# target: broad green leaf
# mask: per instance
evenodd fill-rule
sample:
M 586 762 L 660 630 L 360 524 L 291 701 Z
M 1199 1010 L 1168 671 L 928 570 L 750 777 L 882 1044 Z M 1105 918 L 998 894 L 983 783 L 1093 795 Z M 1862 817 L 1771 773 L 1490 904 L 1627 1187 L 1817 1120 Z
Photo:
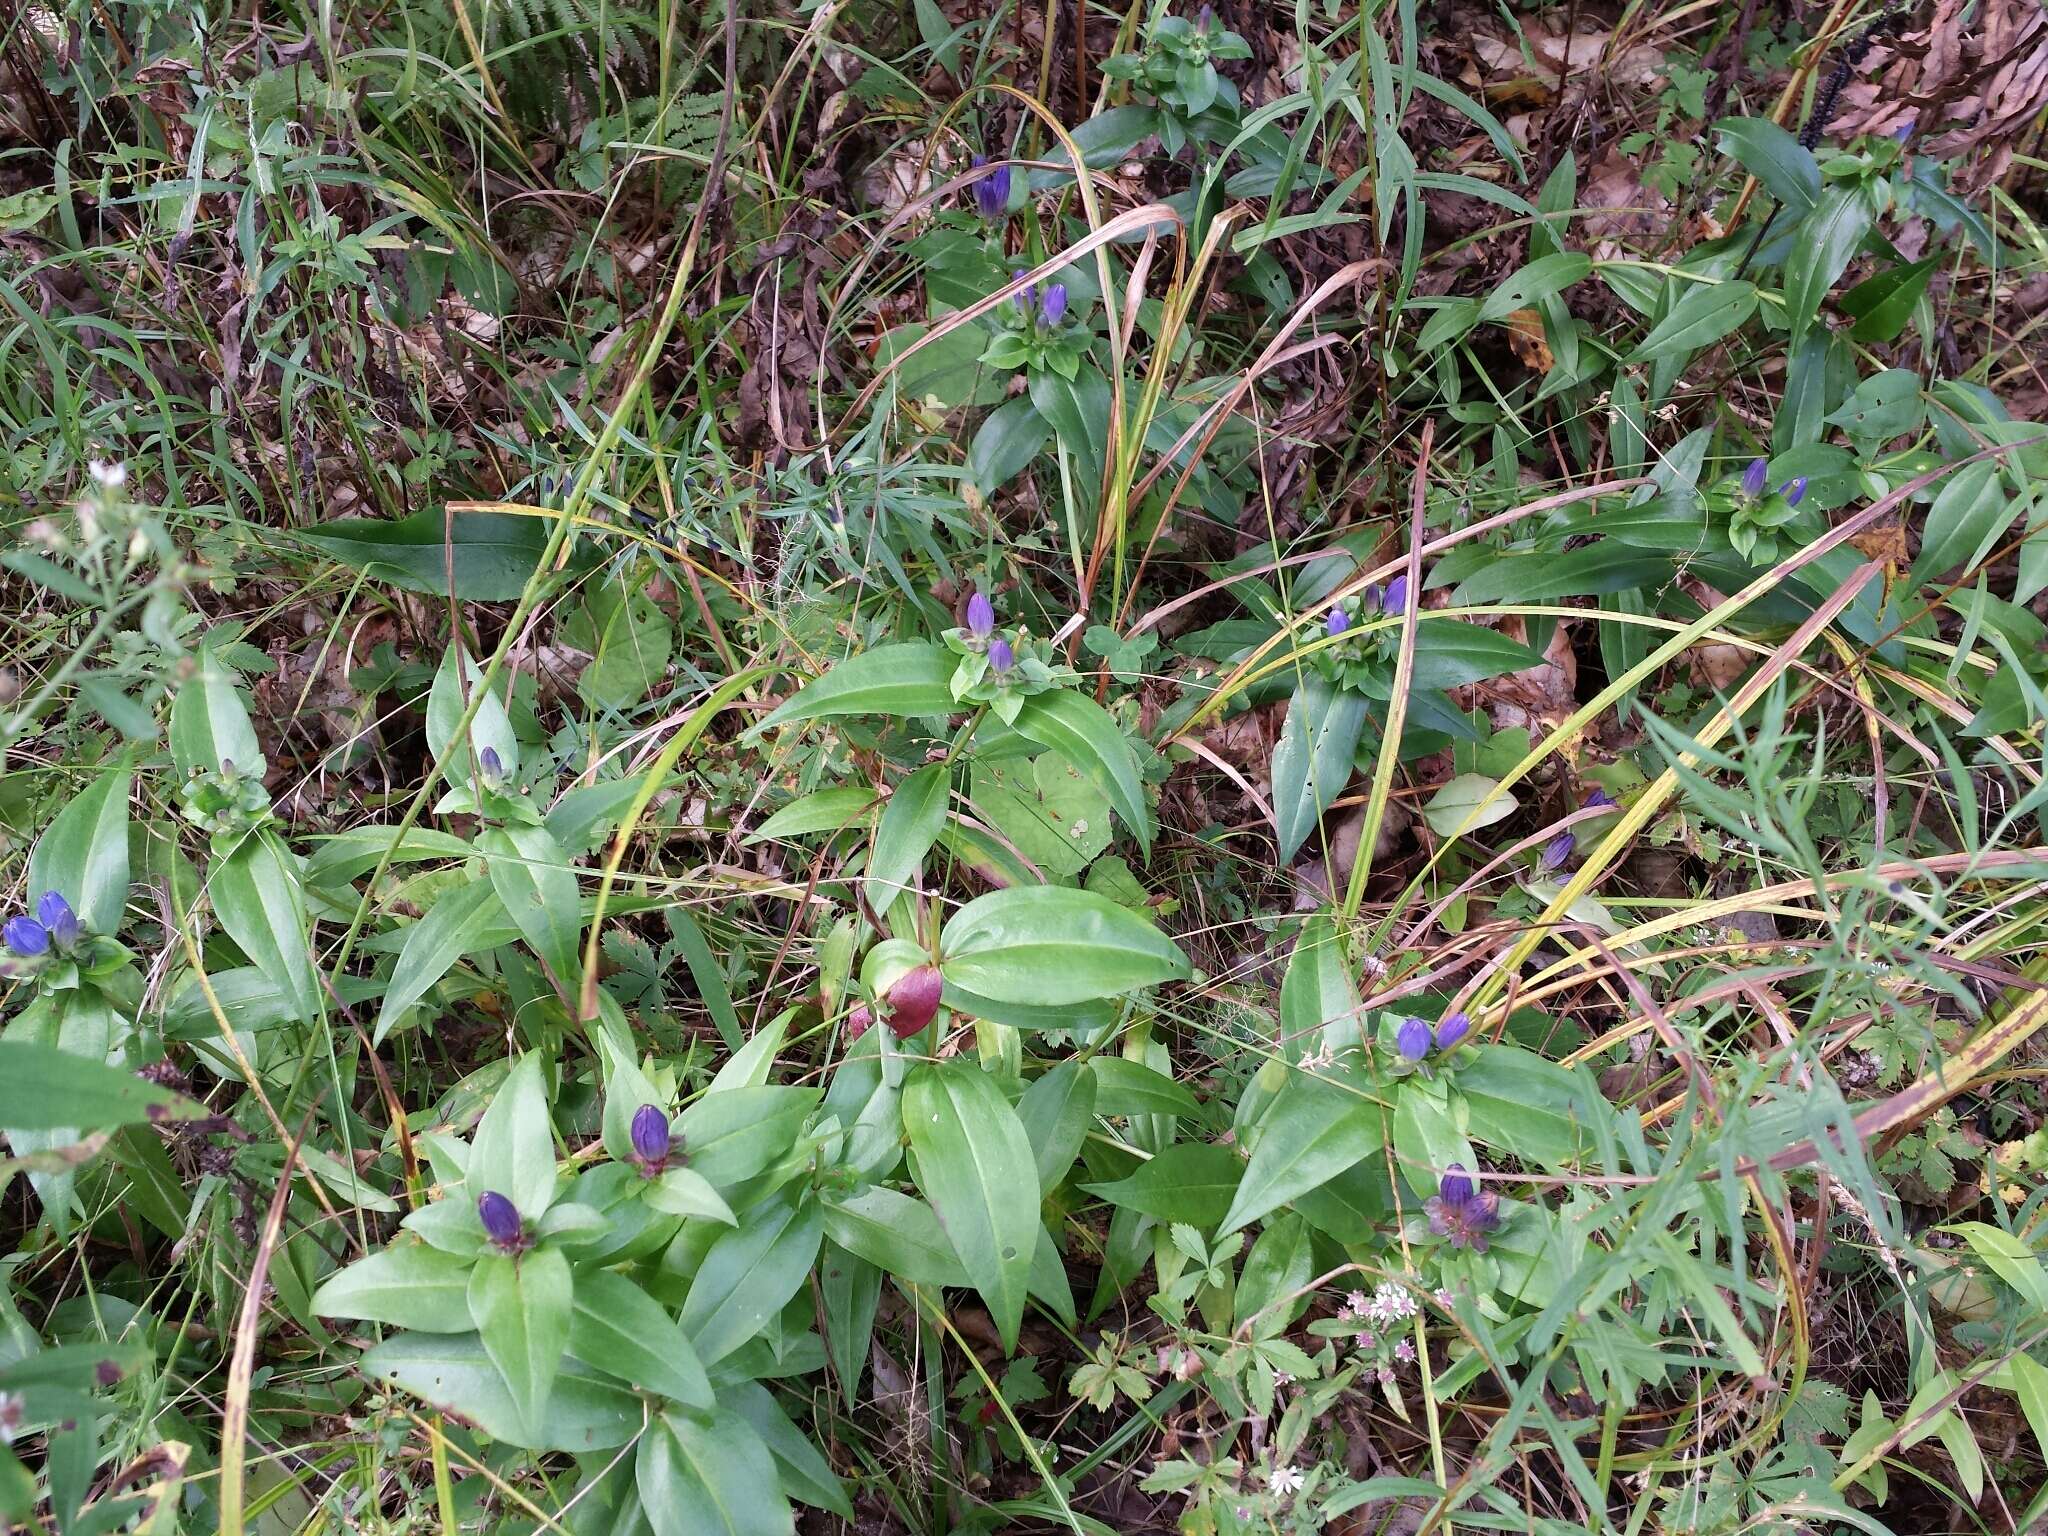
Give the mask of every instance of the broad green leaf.
M 684 1110 L 677 1123 L 693 1170 L 724 1192 L 757 1174 L 788 1151 L 801 1124 L 819 1097 L 817 1089 L 790 1085 L 766 1085 L 709 1093 Z
M 1052 435 L 1051 424 L 1044 419 L 1027 396 L 1019 396 L 1005 402 L 985 418 L 970 446 L 967 465 L 975 483 L 985 497 L 992 494 L 1028 466 L 1042 452 Z
M 641 1507 L 655 1536 L 790 1536 L 794 1522 L 767 1446 L 743 1416 L 723 1412 L 702 1418 L 679 1411 L 663 1415 L 642 1439 L 634 1471 Z
M 1980 1221 L 1953 1223 L 1943 1229 L 1962 1236 L 1976 1255 L 2002 1280 L 2021 1296 L 2036 1314 L 2048 1315 L 2048 1260 L 2023 1240 L 2002 1229 Z
M 968 903 L 944 924 L 942 970 L 948 983 L 992 1000 L 1058 1007 L 1114 996 L 1191 975 L 1189 963 L 1175 944 L 1144 918 L 1091 891 L 1047 887 L 1020 887 L 988 893 Z
M 464 1333 L 474 1328 L 467 1299 L 472 1261 L 408 1238 L 372 1253 L 330 1276 L 312 1296 L 312 1309 L 319 1315 L 386 1323 L 428 1333 Z
M 399 1333 L 365 1353 L 360 1364 L 367 1375 L 386 1379 L 436 1406 L 469 1419 L 494 1439 L 530 1449 L 582 1453 L 626 1445 L 645 1421 L 641 1399 L 592 1368 L 572 1359 L 561 1362 L 537 1433 L 525 1424 L 503 1379 L 476 1334 Z
M 1065 1181 L 1095 1113 L 1099 1079 L 1089 1071 L 1089 1064 L 1069 1057 L 1030 1083 L 1019 1101 L 1017 1113 L 1033 1151 L 1040 1191 L 1051 1191 Z M 1097 1057 L 1092 1065 L 1100 1066 L 1105 1058 Z
M 1433 617 L 1421 624 L 1417 635 L 1411 685 L 1415 688 L 1453 688 L 1544 665 L 1543 655 L 1499 631 L 1460 621 Z
M 1863 242 L 1879 211 L 1879 193 L 1863 182 L 1842 181 L 1823 188 L 1813 208 L 1797 228 L 1785 266 L 1784 298 L 1791 344 L 1797 346 L 1816 316 L 1821 304 Z
M 520 761 L 518 745 L 501 693 L 503 681 L 482 699 L 471 722 L 467 747 L 455 742 L 455 729 L 485 670 L 464 654 L 460 644 L 449 648 L 429 690 L 427 717 L 428 748 L 438 756 L 447 753 L 446 774 L 452 784 L 468 784 L 485 748 L 496 752 L 504 779 L 516 780 Z
M 1110 803 L 1097 785 L 1057 751 L 1047 751 L 1030 760 L 1008 757 L 976 759 L 970 766 L 968 794 L 977 817 L 1040 872 L 1066 885 L 1109 847 L 1112 834 Z M 1023 883 L 1040 883 L 1034 875 Z
M 31 907 L 45 890 L 62 893 L 89 932 L 112 935 L 121 928 L 130 877 L 128 797 L 133 775 L 126 761 L 104 769 L 52 819 L 32 851 L 28 866 L 27 900 Z
M 1283 1331 L 1308 1304 L 1307 1287 L 1312 1275 L 1313 1248 L 1308 1225 L 1300 1216 L 1289 1213 L 1269 1223 L 1251 1247 L 1238 1280 L 1235 1300 L 1238 1317 L 1246 1322 L 1255 1321 L 1254 1336 L 1270 1336 Z
M 0 1125 L 13 1130 L 36 1131 L 64 1129 L 101 1130 L 138 1122 L 165 1123 L 203 1118 L 211 1112 L 203 1105 L 156 1086 L 133 1074 L 40 1041 L 11 1038 L 0 1039 Z
M 1198 1141 L 1171 1144 L 1123 1180 L 1081 1186 L 1085 1191 L 1116 1206 L 1167 1222 L 1182 1222 L 1207 1231 L 1225 1217 L 1239 1188 L 1244 1166 L 1228 1148 Z
M 1859 382 L 1847 400 L 1825 418 L 1827 423 L 1840 426 L 1873 456 L 1885 441 L 1918 430 L 1926 416 L 1926 404 L 1921 392 L 1920 377 L 1910 369 L 1885 369 Z M 1969 468 L 1994 469 L 1989 463 Z
M 1282 982 L 1279 1002 L 1282 1047 L 1289 1050 L 1314 1051 L 1324 1046 L 1340 1050 L 1359 1043 L 1361 1000 L 1342 951 L 1334 918 L 1327 912 L 1317 912 L 1304 922 Z
M 1451 837 L 1493 825 L 1512 816 L 1518 807 L 1515 797 L 1499 785 L 1498 781 L 1480 774 L 1460 774 L 1444 784 L 1423 809 L 1422 813 L 1431 830 L 1441 837 Z
M 1938 253 L 1918 261 L 1894 267 L 1865 279 L 1842 296 L 1839 307 L 1855 321 L 1850 333 L 1852 339 L 1868 343 L 1889 343 L 1898 337 L 1927 288 L 1934 270 L 1946 258 Z
M 804 1284 L 822 1241 L 822 1219 L 818 1203 L 806 1200 L 800 1207 L 780 1199 L 747 1211 L 742 1226 L 719 1237 L 707 1252 L 693 1280 L 679 1318 L 706 1367 L 714 1365 L 756 1336 Z
M 988 1307 L 1006 1349 L 1015 1350 L 1039 1224 L 1040 1185 L 1030 1142 L 1015 1110 L 990 1076 L 972 1063 L 956 1060 L 918 1067 L 905 1082 L 902 1113 L 920 1189 L 930 1201 L 953 1248 Z
M 1261 1119 L 1258 1139 L 1220 1231 L 1235 1232 L 1324 1183 L 1381 1148 L 1383 1143 L 1382 1112 L 1377 1104 L 1327 1081 L 1292 1072 L 1277 1098 Z
M 1526 264 L 1501 282 L 1480 305 L 1478 318 L 1482 323 L 1504 319 L 1515 311 L 1531 307 L 1587 277 L 1593 268 L 1591 258 L 1578 252 L 1558 252 L 1540 257 Z
M 455 598 L 468 602 L 493 602 L 517 599 L 538 568 L 550 531 L 547 520 L 510 514 L 477 512 L 447 512 L 430 506 L 402 520 L 345 519 L 322 524 L 300 535 L 335 561 L 407 591 L 448 596 L 451 560 Z
M 1058 689 L 1026 697 L 1012 725 L 1018 732 L 1058 752 L 1091 780 L 1107 799 L 1113 810 L 1149 853 L 1153 829 L 1136 754 L 1112 716 L 1095 701 L 1072 689 Z
M 688 1406 L 709 1409 L 715 1404 L 711 1386 L 687 1337 L 666 1311 L 633 1282 L 613 1271 L 591 1268 L 576 1276 L 568 1348 L 577 1358 L 642 1390 L 658 1393 Z
M 1088 1062 L 1097 1086 L 1094 1109 L 1098 1115 L 1117 1117 L 1161 1115 L 1200 1119 L 1201 1107 L 1191 1092 L 1169 1076 L 1139 1062 L 1120 1057 L 1097 1055 Z
M 760 731 L 795 722 L 850 715 L 925 716 L 948 715 L 956 708 L 949 685 L 955 663 L 943 648 L 930 642 L 905 642 L 884 645 L 841 660 L 770 714 L 756 729 Z
M 850 1197 L 823 1201 L 825 1233 L 841 1247 L 904 1283 L 945 1287 L 966 1287 L 975 1283 L 954 1250 L 935 1212 L 924 1202 L 878 1184 Z
M 314 1019 L 320 1014 L 321 990 L 308 949 L 309 927 L 297 861 L 273 832 L 266 829 L 244 838 L 226 858 L 214 862 L 209 889 L 214 912 L 221 925 L 252 962 L 287 998 L 299 1019 Z
M 873 792 L 864 787 L 847 786 L 821 790 L 783 806 L 744 839 L 749 843 L 778 838 L 792 838 L 835 832 L 868 820 L 877 801 Z
M 541 1435 L 545 1409 L 565 1351 L 572 1314 L 574 1282 L 567 1259 L 558 1249 L 541 1247 L 515 1257 L 489 1252 L 477 1259 L 468 1286 L 469 1309 L 485 1348 L 505 1383 L 528 1436 Z
M 468 1197 L 472 1204 L 487 1190 L 505 1195 L 529 1224 L 539 1219 L 553 1199 L 557 1178 L 554 1139 L 549 1111 L 542 1053 L 529 1052 L 519 1058 L 496 1091 L 473 1136 L 468 1167 Z
M 1909 580 L 1918 585 L 1953 569 L 1972 567 L 2015 519 L 2026 510 L 2027 499 L 2010 495 L 1996 462 L 1987 460 L 1965 465 L 1942 485 L 1927 513 L 1920 548 Z
M 1486 1044 L 1455 1073 L 1455 1088 L 1467 1110 L 1469 1135 L 1503 1153 L 1549 1168 L 1563 1168 L 1598 1144 L 1593 1131 L 1594 1116 L 1612 1117 L 1614 1111 L 1600 1095 L 1571 1071 L 1535 1053 L 1514 1046 Z
M 932 763 L 907 775 L 887 801 L 870 847 L 865 887 L 867 901 L 877 911 L 886 910 L 905 890 L 914 890 L 925 858 L 947 818 L 950 794 L 949 767 L 943 763 Z
M 1814 157 L 1792 133 L 1763 116 L 1728 118 L 1714 124 L 1721 148 L 1766 186 L 1783 207 L 1776 222 L 1781 226 L 1808 213 L 1818 197 L 1823 183 Z
M 199 772 L 218 776 L 228 764 L 238 775 L 260 774 L 263 755 L 235 678 L 211 648 L 199 652 L 192 672 L 180 685 L 171 711 L 169 739 L 174 761 L 180 774 L 188 778 Z
M 591 659 L 577 677 L 577 695 L 597 709 L 628 710 L 655 691 L 665 675 L 674 651 L 673 622 L 642 589 L 630 591 L 600 583 L 557 630 L 558 642 L 586 653 Z
M 380 1005 L 373 1033 L 373 1044 L 381 1044 L 396 1021 L 467 955 L 475 951 L 483 935 L 500 927 L 506 916 L 502 903 L 490 883 L 478 880 L 450 887 L 408 931 Z
M 1722 339 L 1747 321 L 1759 305 L 1756 288 L 1746 281 L 1690 284 L 1671 309 L 1637 345 L 1625 360 L 1632 363 L 1691 353 Z
M 1413 1078 L 1404 1081 L 1395 1099 L 1391 1123 L 1392 1141 L 1400 1171 L 1411 1188 L 1426 1195 L 1435 1193 L 1445 1173 L 1454 1165 L 1470 1170 L 1479 1166 L 1475 1152 L 1460 1130 L 1438 1085 Z
M 580 941 L 582 928 L 577 875 L 568 867 L 567 855 L 543 827 L 512 823 L 487 830 L 477 840 L 477 851 L 485 856 L 490 882 L 502 906 L 543 963 L 559 991 L 566 997 L 575 992 L 581 975 Z
M 727 1382 L 720 1387 L 719 1410 L 737 1412 L 759 1436 L 776 1462 L 783 1494 L 813 1506 L 832 1511 L 851 1523 L 854 1516 L 842 1482 L 809 1437 L 792 1423 L 770 1391 L 758 1382 Z
M 1304 672 L 1289 704 L 1281 737 L 1270 764 L 1279 858 L 1289 860 L 1313 834 L 1323 812 L 1337 799 L 1352 775 L 1354 754 L 1363 726 L 1368 700 L 1358 692 L 1336 686 L 1317 672 Z
M 710 1182 L 694 1169 L 687 1167 L 674 1167 L 666 1170 L 647 1188 L 645 1198 L 650 1207 L 672 1215 L 709 1219 L 727 1226 L 737 1226 L 737 1219 L 729 1206 Z

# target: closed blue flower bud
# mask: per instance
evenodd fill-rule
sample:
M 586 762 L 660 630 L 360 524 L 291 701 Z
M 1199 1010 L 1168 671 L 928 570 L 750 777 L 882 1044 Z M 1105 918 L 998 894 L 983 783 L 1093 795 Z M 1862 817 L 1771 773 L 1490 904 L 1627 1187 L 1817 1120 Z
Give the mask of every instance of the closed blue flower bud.
M 1011 173 L 1010 168 L 1006 163 L 985 174 L 973 184 L 973 193 L 980 216 L 988 222 L 996 222 L 1006 216 L 1010 193 Z M 973 168 L 979 169 L 987 165 L 986 157 L 977 154 L 972 161 Z
M 1388 582 L 1384 602 L 1385 609 L 1391 613 L 1405 612 L 1409 587 L 1408 579 L 1405 573 Z
M 479 774 L 487 788 L 496 789 L 503 780 L 503 762 L 499 754 L 491 746 L 484 746 L 479 753 Z
M 1004 638 L 997 638 L 990 643 L 987 654 L 991 670 L 999 676 L 1007 673 L 1014 666 L 1015 660 L 1014 653 L 1009 643 Z
M 1778 491 L 1789 506 L 1797 506 L 1806 493 L 1808 482 L 1807 477 L 1799 476 L 1787 481 Z
M 1545 846 L 1539 857 L 1538 868 L 1540 872 L 1552 872 L 1564 865 L 1571 857 L 1575 848 L 1576 839 L 1574 834 L 1565 831 Z
M 1040 308 L 1041 317 L 1046 325 L 1055 326 L 1061 322 L 1067 309 L 1068 294 L 1065 283 L 1052 283 L 1047 286 L 1041 299 Z
M 1466 1012 L 1460 1011 L 1452 1014 L 1438 1025 L 1435 1036 L 1435 1046 L 1438 1052 L 1448 1052 L 1464 1040 L 1472 1028 Z
M 630 1138 L 635 1155 L 648 1172 L 658 1172 L 666 1163 L 672 1149 L 672 1134 L 667 1116 L 657 1105 L 645 1104 L 635 1111 L 630 1124 Z
M 82 934 L 81 923 L 68 901 L 60 892 L 52 890 L 44 892 L 38 901 L 37 916 L 52 942 L 61 950 L 69 950 L 75 947 Z
M 1359 604 L 1361 612 L 1368 614 L 1376 614 L 1383 610 L 1385 603 L 1385 590 L 1377 584 L 1370 584 L 1359 595 Z
M 1614 807 L 1617 803 L 1604 789 L 1596 787 L 1588 796 L 1583 804 L 1585 809 L 1608 808 Z
M 1032 285 L 1025 285 L 1014 294 L 1014 302 L 1021 313 L 1028 317 L 1032 314 L 1036 303 L 1036 290 Z M 1026 276 L 1026 269 L 1018 269 L 1012 272 L 1012 283 L 1019 282 Z
M 495 1245 L 506 1251 L 516 1251 L 526 1245 L 526 1238 L 520 1214 L 508 1197 L 496 1191 L 486 1191 L 479 1196 L 477 1203 L 478 1216 L 486 1234 Z
M 1327 635 L 1334 638 L 1343 634 L 1349 629 L 1351 622 L 1350 616 L 1343 608 L 1333 607 L 1328 613 L 1325 626 Z
M 1397 1031 L 1396 1046 L 1402 1058 L 1411 1062 L 1420 1062 L 1428 1055 L 1432 1044 L 1432 1030 L 1423 1019 L 1411 1017 L 1403 1022 Z
M 1741 482 L 1742 492 L 1747 499 L 1754 500 L 1758 499 L 1763 495 L 1767 485 L 1768 465 L 1766 460 L 1760 457 L 1752 459 L 1746 467 Z
M 1917 118 L 1910 116 L 1894 130 L 1892 136 L 1896 141 L 1902 144 L 1910 137 L 1917 123 Z
M 985 593 L 978 591 L 973 594 L 968 603 L 966 613 L 966 626 L 970 635 L 977 640 L 986 640 L 993 631 L 995 620 L 991 601 Z
M 18 915 L 8 919 L 0 933 L 0 937 L 11 952 L 20 958 L 34 958 L 47 952 L 49 945 L 49 934 L 42 924 L 27 915 Z
M 1475 1190 L 1474 1182 L 1461 1164 L 1452 1164 L 1441 1177 L 1439 1193 L 1444 1200 L 1453 1204 L 1462 1204 L 1472 1200 Z

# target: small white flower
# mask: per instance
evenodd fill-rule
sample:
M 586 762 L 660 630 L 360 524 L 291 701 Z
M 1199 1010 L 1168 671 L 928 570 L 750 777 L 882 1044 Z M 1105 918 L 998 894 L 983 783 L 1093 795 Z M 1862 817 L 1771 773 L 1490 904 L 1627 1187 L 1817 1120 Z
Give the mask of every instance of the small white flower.
M 108 462 L 94 459 L 89 461 L 88 472 L 92 480 L 102 488 L 112 490 L 120 487 L 126 482 L 126 465 L 119 461 Z
M 1274 1378 L 1276 1387 L 1284 1387 L 1292 1385 L 1295 1380 L 1293 1375 L 1284 1371 L 1275 1371 Z
M 1273 1495 L 1283 1497 L 1298 1493 L 1305 1484 L 1305 1477 L 1303 1473 L 1291 1467 L 1277 1467 L 1269 1474 L 1269 1490 Z

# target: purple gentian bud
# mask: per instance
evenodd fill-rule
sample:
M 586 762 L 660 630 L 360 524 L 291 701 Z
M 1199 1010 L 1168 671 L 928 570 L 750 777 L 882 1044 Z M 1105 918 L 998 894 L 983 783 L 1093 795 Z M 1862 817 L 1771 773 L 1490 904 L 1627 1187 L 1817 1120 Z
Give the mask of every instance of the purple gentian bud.
M 1498 1196 L 1490 1191 L 1479 1191 L 1461 1165 L 1454 1164 L 1441 1177 L 1439 1194 L 1424 1203 L 1432 1233 L 1449 1238 L 1452 1247 L 1466 1247 L 1475 1252 L 1485 1252 L 1489 1234 L 1499 1226 Z
M 1595 787 L 1585 800 L 1584 809 L 1601 809 L 1614 807 L 1617 803 L 1603 788 Z
M 1573 833 L 1565 832 L 1550 841 L 1542 850 L 1538 862 L 1538 872 L 1548 873 L 1559 869 L 1570 859 L 1575 849 L 1576 839 Z
M 1370 584 L 1359 593 L 1359 604 L 1361 612 L 1369 614 L 1377 614 L 1385 608 L 1385 590 L 1377 584 Z
M 1470 1200 L 1475 1192 L 1474 1182 L 1461 1164 L 1452 1164 L 1441 1177 L 1439 1193 L 1444 1200 L 1457 1204 L 1462 1204 Z
M 1012 296 L 1020 312 L 1029 317 L 1035 306 L 1035 288 L 1027 284 Z M 1012 282 L 1020 282 L 1026 275 L 1026 269 L 1018 269 L 1012 272 Z
M 79 919 L 66 898 L 59 892 L 53 890 L 44 892 L 38 902 L 37 917 L 52 943 L 61 950 L 69 950 L 75 947 L 81 936 L 81 924 Z
M 1409 585 L 1406 573 L 1396 577 L 1387 584 L 1384 602 L 1385 610 L 1391 613 L 1404 613 L 1406 608 Z
M 27 915 L 17 915 L 7 920 L 0 932 L 0 937 L 11 952 L 20 958 L 34 958 L 47 952 L 49 945 L 49 934 L 42 924 Z
M 936 966 L 923 965 L 906 973 L 891 986 L 884 999 L 888 1009 L 887 1022 L 898 1039 L 906 1039 L 918 1033 L 928 1025 L 939 1007 L 943 985 L 942 975 Z
M 665 1169 L 672 1147 L 672 1136 L 668 1117 L 662 1109 L 653 1104 L 645 1104 L 635 1111 L 630 1124 L 630 1140 L 636 1157 L 642 1166 L 643 1173 L 652 1176 Z
M 980 216 L 991 224 L 1006 216 L 1010 193 L 1011 170 L 1005 163 L 973 182 L 973 193 Z M 986 157 L 977 154 L 972 161 L 973 168 L 980 169 L 987 165 Z
M 966 611 L 966 626 L 970 636 L 979 641 L 985 641 L 992 634 L 994 626 L 994 615 L 991 601 L 984 592 L 976 591 L 969 600 Z
M 515 1252 L 526 1246 L 527 1240 L 520 1214 L 508 1197 L 496 1191 L 486 1191 L 478 1197 L 477 1208 L 480 1221 L 489 1239 L 501 1250 Z
M 1438 1025 L 1435 1036 L 1435 1048 L 1440 1053 L 1448 1052 L 1461 1043 L 1470 1032 L 1471 1024 L 1468 1016 L 1463 1010 L 1452 1014 Z
M 991 670 L 997 675 L 1001 676 L 1008 673 L 1015 664 L 1014 652 L 1006 639 L 998 637 L 989 644 L 987 655 Z
M 497 789 L 503 780 L 503 761 L 493 747 L 484 746 L 479 753 L 479 775 L 487 788 Z
M 1779 493 L 1789 506 L 1796 507 L 1805 494 L 1808 486 L 1808 479 L 1804 476 L 1798 476 L 1788 481 L 1779 488 Z
M 1917 116 L 1910 116 L 1894 130 L 1892 136 L 1896 142 L 1904 144 L 1913 132 L 1917 122 Z
M 1748 499 L 1754 501 L 1763 495 L 1767 485 L 1768 465 L 1765 459 L 1759 457 L 1751 460 L 1746 467 L 1741 480 L 1742 494 Z
M 1040 302 L 1040 313 L 1045 326 L 1056 326 L 1061 322 L 1066 312 L 1068 295 L 1066 285 L 1058 282 L 1047 285 Z
M 1432 1042 L 1432 1033 L 1428 1024 L 1420 1018 L 1410 1017 L 1399 1026 L 1396 1037 L 1396 1046 L 1401 1058 L 1412 1063 L 1420 1062 L 1428 1055 Z
M 1329 610 L 1325 625 L 1327 635 L 1332 638 L 1340 636 L 1348 630 L 1351 624 L 1351 617 L 1342 607 L 1334 607 Z

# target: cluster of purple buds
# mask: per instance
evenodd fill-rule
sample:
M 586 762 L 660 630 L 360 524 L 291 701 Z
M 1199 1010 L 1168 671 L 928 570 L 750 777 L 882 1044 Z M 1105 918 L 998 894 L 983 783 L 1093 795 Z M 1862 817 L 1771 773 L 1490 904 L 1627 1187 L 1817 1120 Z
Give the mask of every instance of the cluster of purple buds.
M 1500 1225 L 1498 1194 L 1479 1188 L 1461 1165 L 1454 1164 L 1442 1175 L 1438 1195 L 1426 1200 L 1424 1207 L 1433 1235 L 1448 1238 L 1452 1247 L 1468 1248 L 1475 1253 L 1485 1253 L 1489 1237 Z
M 1417 1017 L 1409 1017 L 1399 1027 L 1396 1034 L 1396 1048 L 1401 1058 L 1408 1063 L 1419 1064 L 1433 1053 L 1440 1056 L 1449 1053 L 1465 1040 L 1472 1027 L 1466 1012 L 1458 1011 L 1445 1018 L 1433 1031 L 1427 1022 Z
M 1359 604 L 1361 611 L 1368 613 L 1396 613 L 1405 612 L 1408 590 L 1408 579 L 1405 573 L 1395 577 L 1383 588 L 1376 584 L 1367 587 L 1360 595 Z
M 1064 318 L 1068 303 L 1068 292 L 1065 283 L 1055 282 L 1045 286 L 1043 290 L 1027 284 L 1014 295 L 1018 310 L 1036 326 L 1048 329 L 1058 326 Z M 1021 280 L 1025 274 L 1022 268 L 1012 273 L 1013 281 Z
M 489 1240 L 501 1251 L 508 1254 L 517 1253 L 530 1246 L 531 1240 L 525 1229 L 519 1212 L 510 1199 L 497 1191 L 486 1191 L 478 1197 L 477 1208 L 479 1219 Z
M 997 223 L 1006 218 L 1011 188 L 1011 170 L 1008 164 L 1002 164 L 978 178 L 973 184 L 972 190 L 977 209 L 984 222 Z M 979 170 L 987 166 L 987 156 L 975 155 L 972 159 L 972 168 Z
M 20 914 L 8 919 L 0 933 L 9 952 L 21 959 L 38 959 L 54 948 L 63 954 L 75 949 L 83 935 L 82 925 L 67 899 L 59 892 L 52 890 L 43 893 L 37 901 L 35 915 Z
M 1768 484 L 1768 465 L 1765 459 L 1759 457 L 1751 460 L 1745 469 L 1741 483 L 1741 491 L 1746 500 L 1754 502 L 1764 498 Z M 1777 492 L 1789 506 L 1796 506 L 1806 493 L 1808 481 L 1806 476 L 1797 476 L 1780 485 Z
M 666 1170 L 673 1154 L 673 1137 L 668 1117 L 662 1109 L 653 1104 L 645 1104 L 636 1110 L 630 1124 L 629 1136 L 635 1160 L 644 1178 L 656 1178 Z

